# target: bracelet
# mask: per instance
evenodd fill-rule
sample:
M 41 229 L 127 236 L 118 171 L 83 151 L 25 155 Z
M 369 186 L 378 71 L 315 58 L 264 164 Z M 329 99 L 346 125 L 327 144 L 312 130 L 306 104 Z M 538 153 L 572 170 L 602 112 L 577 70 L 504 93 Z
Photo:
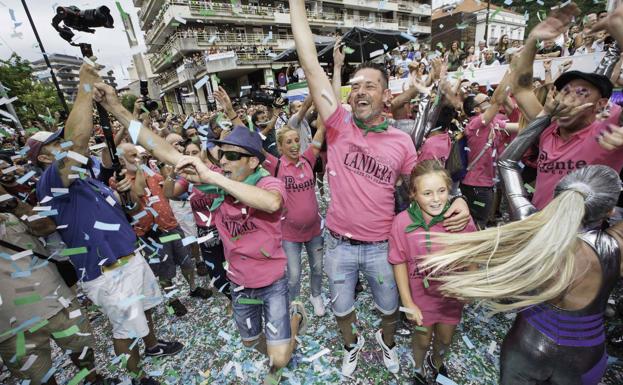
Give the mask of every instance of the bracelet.
M 322 143 L 316 140 L 313 140 L 311 144 L 315 147 L 319 149 L 322 147 Z
M 459 195 L 453 196 L 450 200 L 449 202 L 451 206 L 454 202 L 455 201 L 460 198 L 467 202 L 466 198 L 461 194 Z

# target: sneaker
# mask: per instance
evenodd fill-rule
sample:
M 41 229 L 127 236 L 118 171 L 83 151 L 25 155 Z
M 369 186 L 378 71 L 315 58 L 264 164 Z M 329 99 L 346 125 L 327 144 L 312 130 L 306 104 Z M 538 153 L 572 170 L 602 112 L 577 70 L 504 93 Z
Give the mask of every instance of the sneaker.
M 321 317 L 325 315 L 325 305 L 324 307 L 323 299 L 321 295 L 315 297 L 314 296 L 310 296 L 310 302 L 312 303 L 314 310 L 315 315 L 319 317 Z
M 382 349 L 383 353 L 383 360 L 386 367 L 392 374 L 396 374 L 399 372 L 400 362 L 397 356 L 396 349 L 396 345 L 392 348 L 390 348 L 384 343 L 381 328 L 375 334 L 376 341 L 378 342 Z
M 357 344 L 350 350 L 344 348 L 344 353 L 342 365 L 342 374 L 345 376 L 350 377 L 355 370 L 357 365 L 358 356 L 365 342 L 364 336 L 358 336 Z
M 182 303 L 179 299 L 175 299 L 169 302 L 169 306 L 173 309 L 175 315 L 179 317 L 186 315 L 188 312 L 187 308 Z
M 205 288 L 199 287 L 198 286 L 195 290 L 191 291 L 190 292 L 190 296 L 199 298 L 206 299 L 210 298 L 213 294 L 211 290 Z
M 436 378 L 439 373 L 445 377 L 448 377 L 448 373 L 446 368 L 444 364 L 442 363 L 438 368 L 436 367 L 435 366 L 433 361 L 432 354 L 428 353 L 427 356 L 426 360 L 428 365 L 431 369 L 433 373 L 433 377 L 435 377 Z
M 173 355 L 177 353 L 182 350 L 184 346 L 182 343 L 175 341 L 168 342 L 160 340 L 158 340 L 158 344 L 155 348 L 145 350 L 145 355 L 151 357 L 156 357 Z
M 197 263 L 196 266 L 197 275 L 200 276 L 207 276 L 209 275 L 209 271 L 208 267 L 206 263 L 202 261 L 202 262 Z
M 427 381 L 425 376 L 419 373 L 415 372 L 414 374 L 414 378 L 413 385 L 428 385 L 428 381 Z
M 294 301 L 290 304 L 291 316 L 297 313 L 301 315 L 301 320 L 299 326 L 298 335 L 306 334 L 305 333 L 307 329 L 308 317 L 306 311 L 303 304 L 299 301 Z

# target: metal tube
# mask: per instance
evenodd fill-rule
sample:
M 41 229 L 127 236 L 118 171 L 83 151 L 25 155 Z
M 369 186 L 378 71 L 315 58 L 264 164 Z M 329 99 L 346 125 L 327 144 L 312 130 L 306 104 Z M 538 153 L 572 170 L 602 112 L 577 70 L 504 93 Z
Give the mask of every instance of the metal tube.
M 64 95 L 61 90 L 52 68 L 46 52 L 40 38 L 32 18 L 28 8 L 25 0 L 21 0 L 21 1 L 26 13 L 33 31 L 37 40 L 44 59 L 50 71 L 51 77 L 57 91 L 57 94 L 67 117 L 69 114 L 69 110 L 65 100 Z

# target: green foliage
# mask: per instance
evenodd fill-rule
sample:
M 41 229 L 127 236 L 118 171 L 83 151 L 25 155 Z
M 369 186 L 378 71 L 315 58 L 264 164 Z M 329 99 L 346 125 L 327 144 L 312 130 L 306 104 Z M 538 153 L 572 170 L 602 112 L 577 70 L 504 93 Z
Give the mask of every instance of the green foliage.
M 14 53 L 8 60 L 0 60 L 0 82 L 11 91 L 7 91 L 9 97 L 19 97 L 13 104 L 18 116 L 25 128 L 27 128 L 27 121 L 44 120 L 38 115 L 53 118 L 55 112 L 62 111 L 62 107 L 53 84 L 39 81 L 33 77 L 33 70 L 29 62 L 18 55 Z
M 559 6 L 563 1 L 547 0 L 542 1 L 543 5 L 539 4 L 536 0 L 516 0 L 509 6 L 504 4 L 505 0 L 491 0 L 492 5 L 498 5 L 508 9 L 510 9 L 520 14 L 524 14 L 527 10 L 529 14 L 529 18 L 526 29 L 525 35 L 526 37 L 534 26 L 539 23 L 538 12 L 543 17 L 550 12 L 551 8 L 555 6 Z M 587 14 L 593 12 L 598 12 L 606 9 L 606 0 L 575 0 L 582 13 L 579 17 L 579 21 L 581 21 L 582 17 Z
M 121 102 L 124 107 L 129 111 L 132 112 L 134 108 L 134 104 L 138 98 L 138 96 L 129 93 L 124 95 L 121 98 Z

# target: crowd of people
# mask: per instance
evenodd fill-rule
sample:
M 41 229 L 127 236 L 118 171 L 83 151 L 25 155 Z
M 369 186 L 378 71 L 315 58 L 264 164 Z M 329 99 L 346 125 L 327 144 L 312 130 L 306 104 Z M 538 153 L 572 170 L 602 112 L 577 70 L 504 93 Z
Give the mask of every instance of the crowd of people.
M 49 339 L 53 339 L 80 369 L 78 377 L 92 384 L 114 384 L 120 381 L 97 373 L 93 349 L 94 340 L 85 305 L 76 299 L 78 291 L 109 320 L 116 362 L 121 362 L 137 385 L 160 384 L 142 370 L 138 339 L 144 341 L 144 357 L 177 355 L 187 342 L 160 339 L 151 315 L 157 306 L 165 306 L 169 317 L 184 317 L 189 311 L 183 302 L 188 295 L 208 305 L 212 296 L 227 298 L 226 312 L 233 318 L 243 344 L 269 357 L 265 384 L 277 384 L 309 322 L 332 312 L 341 337 L 342 376 L 356 379 L 359 356 L 366 341 L 357 327 L 356 298 L 363 276 L 380 319 L 374 335 L 388 373 L 402 372 L 395 336 L 401 326 L 411 335 L 414 384 L 428 384 L 428 378 L 452 378 L 445 361 L 466 303 L 479 303 L 493 312 L 517 312 L 517 318 L 501 345 L 500 384 L 599 384 L 607 366 L 605 314 L 611 292 L 623 273 L 620 250 L 623 243 L 620 202 L 623 138 L 621 106 L 608 102 L 619 79 L 623 38 L 623 7 L 573 25 L 580 12 L 574 3 L 553 9 L 519 46 L 502 39 L 496 52 L 453 44 L 442 56 L 403 49 L 399 58 L 382 63 L 363 63 L 347 72 L 341 39 L 334 45 L 332 70 L 320 66 L 303 1 L 290 0 L 290 12 L 300 67 L 288 69 L 288 78 L 308 80 L 309 96 L 289 103 L 278 95 L 265 101 L 232 99 L 222 86 L 213 92 L 218 109 L 184 115 L 148 110 L 141 98 L 129 112 L 91 64 L 82 65 L 77 97 L 68 118 L 54 130 L 41 125 L 4 143 L 0 158 L 0 272 L 0 356 L 13 375 L 36 384 L 56 384 Z M 533 75 L 534 60 L 557 51 L 550 44 L 563 34 L 565 51 L 578 53 L 595 35 L 608 52 L 593 72 L 562 70 L 536 82 Z M 511 64 L 495 89 L 447 76 L 449 71 L 492 60 Z M 387 81 L 407 71 L 408 89 L 392 96 Z M 309 266 L 311 319 L 301 295 L 302 271 Z M 110 122 L 94 120 L 94 101 L 108 111 Z M 177 266 L 190 291 L 184 294 L 176 284 Z M 328 200 L 326 215 L 321 215 L 318 198 Z M 345 102 L 340 95 L 343 83 L 351 86 Z

